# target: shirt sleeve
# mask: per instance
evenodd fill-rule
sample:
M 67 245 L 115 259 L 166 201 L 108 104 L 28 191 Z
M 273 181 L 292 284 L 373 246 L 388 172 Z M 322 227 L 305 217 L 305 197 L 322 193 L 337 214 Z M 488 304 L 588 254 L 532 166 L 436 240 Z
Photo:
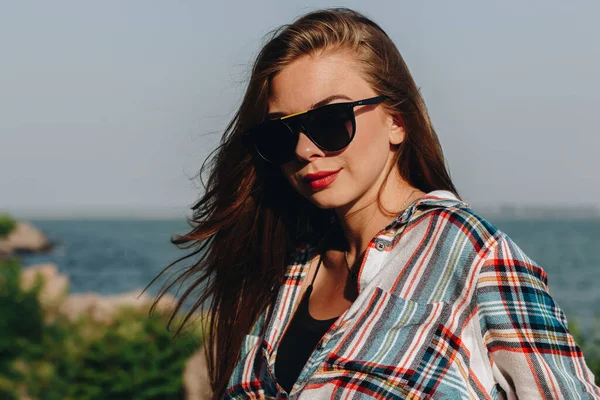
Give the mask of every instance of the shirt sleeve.
M 594 376 L 585 363 L 582 352 L 569 332 L 565 315 L 549 294 L 546 273 L 528 257 L 510 238 L 502 234 L 485 260 L 479 275 L 476 295 L 482 335 L 489 354 L 493 370 L 502 375 L 498 381 L 510 385 L 508 389 L 522 399 L 600 399 L 600 390 L 594 383 Z

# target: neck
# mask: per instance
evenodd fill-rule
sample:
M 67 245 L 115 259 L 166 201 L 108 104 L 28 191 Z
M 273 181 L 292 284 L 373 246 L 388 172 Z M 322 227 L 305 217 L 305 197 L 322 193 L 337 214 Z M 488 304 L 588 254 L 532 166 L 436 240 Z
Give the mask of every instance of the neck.
M 347 256 L 350 265 L 354 264 L 356 260 L 364 251 L 373 237 L 382 229 L 391 223 L 414 200 L 421 197 L 424 193 L 410 185 L 394 170 L 390 175 L 386 184 L 382 190 L 380 200 L 377 199 L 377 193 L 382 184 L 374 185 L 373 193 L 368 193 L 360 199 L 360 203 L 351 204 L 344 209 L 336 209 L 342 230 L 348 245 Z

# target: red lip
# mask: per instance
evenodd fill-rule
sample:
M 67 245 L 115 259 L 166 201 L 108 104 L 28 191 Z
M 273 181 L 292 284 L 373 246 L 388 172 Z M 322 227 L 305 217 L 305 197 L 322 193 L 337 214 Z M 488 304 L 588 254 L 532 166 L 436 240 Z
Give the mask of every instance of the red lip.
M 325 177 L 335 174 L 341 170 L 340 168 L 340 170 L 332 171 L 322 171 L 312 174 L 308 174 L 303 177 L 303 179 L 309 182 L 312 181 L 324 178 Z
M 305 175 L 303 179 L 309 184 L 312 189 L 321 189 L 325 188 L 335 181 L 341 169 L 336 171 L 323 171 L 312 174 Z

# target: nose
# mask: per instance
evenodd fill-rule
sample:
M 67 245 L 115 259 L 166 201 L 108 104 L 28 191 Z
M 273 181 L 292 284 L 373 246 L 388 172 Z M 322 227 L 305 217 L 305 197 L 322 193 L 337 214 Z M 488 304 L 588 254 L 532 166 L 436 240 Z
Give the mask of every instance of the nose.
M 298 141 L 295 151 L 296 157 L 300 162 L 308 162 L 313 159 L 318 157 L 322 157 L 325 155 L 323 151 L 311 141 L 309 137 L 305 134 L 303 130 L 299 130 Z

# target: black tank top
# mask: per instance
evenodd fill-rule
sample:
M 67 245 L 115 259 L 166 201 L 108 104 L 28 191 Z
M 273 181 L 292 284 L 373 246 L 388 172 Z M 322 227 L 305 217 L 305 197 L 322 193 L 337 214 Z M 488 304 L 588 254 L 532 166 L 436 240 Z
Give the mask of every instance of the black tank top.
M 333 324 L 339 317 L 323 320 L 314 319 L 309 312 L 309 299 L 317 273 L 322 262 L 322 256 L 321 256 L 311 284 L 307 288 L 296 312 L 278 348 L 275 365 L 275 372 L 276 378 L 280 385 L 289 393 L 298 378 L 301 371 L 320 340 Z

